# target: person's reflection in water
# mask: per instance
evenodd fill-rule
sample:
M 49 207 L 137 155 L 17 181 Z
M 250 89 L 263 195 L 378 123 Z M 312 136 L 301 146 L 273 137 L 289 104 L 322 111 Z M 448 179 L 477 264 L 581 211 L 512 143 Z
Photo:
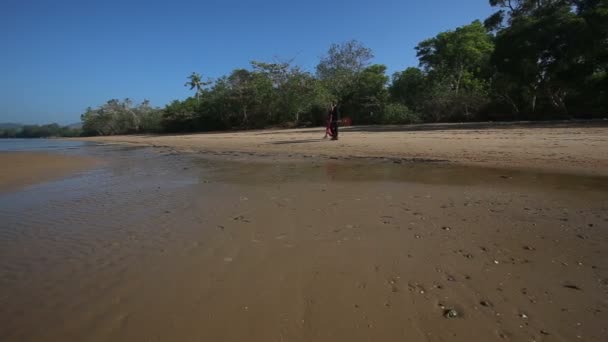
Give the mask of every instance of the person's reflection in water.
M 324 164 L 326 173 L 328 179 L 333 180 L 335 180 L 337 175 L 339 166 L 337 163 L 328 162 Z

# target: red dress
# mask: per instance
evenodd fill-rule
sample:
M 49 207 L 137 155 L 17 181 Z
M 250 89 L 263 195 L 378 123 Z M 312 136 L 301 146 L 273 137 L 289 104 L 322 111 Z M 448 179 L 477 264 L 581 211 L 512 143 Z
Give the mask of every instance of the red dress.
M 331 128 L 332 115 L 330 114 L 329 113 L 326 125 L 326 135 L 333 136 Z

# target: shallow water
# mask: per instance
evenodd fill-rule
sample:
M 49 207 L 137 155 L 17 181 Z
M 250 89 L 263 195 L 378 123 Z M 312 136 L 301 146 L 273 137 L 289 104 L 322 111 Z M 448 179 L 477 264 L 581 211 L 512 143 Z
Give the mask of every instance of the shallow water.
M 500 169 L 456 165 L 442 162 L 396 162 L 380 160 L 358 160 L 352 161 L 336 160 L 283 162 L 256 162 L 255 160 L 230 162 L 225 161 L 212 163 L 208 160 L 199 161 L 200 166 L 204 163 L 206 172 L 212 171 L 213 178 L 240 184 L 271 184 L 277 182 L 303 181 L 310 182 L 384 182 L 413 183 L 433 185 L 458 186 L 485 186 L 499 188 L 513 188 L 534 189 L 542 191 L 561 191 L 588 196 L 593 193 L 604 194 L 608 191 L 608 177 L 547 172 L 530 170 Z
M 605 314 L 592 314 L 593 310 L 608 310 L 597 281 L 608 276 L 605 258 L 608 240 L 605 232 L 608 186 L 605 178 L 509 170 L 498 170 L 423 163 L 399 164 L 380 161 L 301 160 L 290 162 L 256 161 L 252 156 L 233 161 L 202 155 L 183 155 L 147 148 L 87 145 L 53 151 L 59 153 L 93 156 L 108 161 L 93 169 L 59 180 L 0 195 L 0 340 L 248 340 L 252 341 L 287 340 L 402 340 L 409 335 L 414 340 L 470 340 L 476 319 L 485 325 L 474 333 L 490 341 L 501 330 L 519 338 L 533 338 L 542 328 L 563 339 L 574 338 L 576 329 L 561 329 L 559 322 L 575 324 L 577 319 L 586 319 L 584 331 L 592 340 L 608 336 L 600 327 Z M 579 314 L 573 318 L 546 303 L 532 308 L 518 297 L 522 286 L 539 295 L 547 287 L 553 302 L 560 302 L 561 281 L 574 281 L 586 291 L 579 297 L 563 297 L 564 304 Z M 520 330 L 516 314 L 495 322 L 495 314 L 475 310 L 480 293 L 490 297 L 501 313 L 524 309 L 536 319 Z M 447 298 L 467 312 L 470 320 L 457 325 L 445 324 L 437 304 Z M 445 271 L 462 279 L 471 274 L 477 283 L 445 283 Z M 558 263 L 596 265 L 596 269 L 566 268 Z M 536 255 L 522 255 L 524 244 L 536 246 Z M 480 244 L 495 251 L 490 256 L 478 251 Z M 444 328 L 431 339 L 427 332 L 440 325 Z M 460 233 L 447 238 L 444 225 Z M 494 270 L 494 259 L 509 266 Z M 474 260 L 460 255 L 479 255 Z
M 39 138 L 41 139 L 0 139 L 0 152 L 7 151 L 63 151 L 73 149 L 78 149 L 85 146 L 89 146 L 94 144 L 87 142 L 77 141 Z

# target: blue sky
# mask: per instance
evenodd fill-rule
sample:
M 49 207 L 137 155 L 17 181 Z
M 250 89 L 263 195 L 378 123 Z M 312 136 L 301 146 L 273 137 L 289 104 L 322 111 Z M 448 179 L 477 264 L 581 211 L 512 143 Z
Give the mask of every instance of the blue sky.
M 112 98 L 131 98 L 138 102 L 147 97 L 155 106 L 163 106 L 172 100 L 186 98 L 190 93 L 184 85 L 187 76 L 194 70 L 210 77 L 219 77 L 238 67 L 247 67 L 251 60 L 295 59 L 295 63 L 312 71 L 331 43 L 357 39 L 374 50 L 376 63 L 387 64 L 390 73 L 417 65 L 414 48 L 417 43 L 438 33 L 488 16 L 493 12 L 487 0 L 364 0 L 337 1 L 331 0 L 288 1 L 268 0 L 181 1 L 49 0 L 3 0 L 0 15 L 0 122 L 40 123 L 55 122 L 66 124 L 79 121 L 79 115 L 88 106 L 97 106 Z

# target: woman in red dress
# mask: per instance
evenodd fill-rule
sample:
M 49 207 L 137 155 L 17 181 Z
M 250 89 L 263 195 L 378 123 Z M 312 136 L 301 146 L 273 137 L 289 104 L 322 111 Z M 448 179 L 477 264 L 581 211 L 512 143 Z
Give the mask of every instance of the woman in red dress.
M 329 135 L 329 137 L 333 137 L 332 128 L 331 129 L 332 118 L 334 110 L 335 104 L 332 104 L 329 111 L 326 123 L 326 130 L 323 139 L 327 139 Z

